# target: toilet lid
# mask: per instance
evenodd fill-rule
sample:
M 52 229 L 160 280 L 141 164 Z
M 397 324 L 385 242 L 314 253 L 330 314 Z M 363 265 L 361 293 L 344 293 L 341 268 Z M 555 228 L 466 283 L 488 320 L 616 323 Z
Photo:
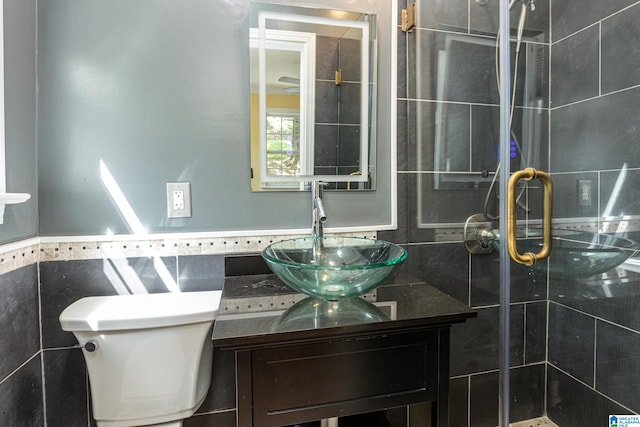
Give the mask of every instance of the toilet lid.
M 217 314 L 222 291 L 205 291 L 201 292 L 169 293 L 88 297 L 78 300 L 65 309 L 61 314 L 59 319 L 63 330 L 68 331 L 104 331 L 138 329 L 161 327 L 213 321 Z

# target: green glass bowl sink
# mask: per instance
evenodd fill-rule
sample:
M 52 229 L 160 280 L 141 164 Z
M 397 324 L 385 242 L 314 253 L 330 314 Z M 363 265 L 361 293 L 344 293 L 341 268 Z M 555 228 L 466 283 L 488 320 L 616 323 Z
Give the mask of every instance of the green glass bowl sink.
M 365 238 L 325 236 L 316 238 L 311 237 L 291 239 L 271 244 L 262 252 L 262 256 L 275 274 L 285 283 L 295 290 L 317 298 L 328 300 L 336 300 L 352 298 L 370 292 L 388 279 L 407 258 L 407 251 L 399 246 L 385 241 Z

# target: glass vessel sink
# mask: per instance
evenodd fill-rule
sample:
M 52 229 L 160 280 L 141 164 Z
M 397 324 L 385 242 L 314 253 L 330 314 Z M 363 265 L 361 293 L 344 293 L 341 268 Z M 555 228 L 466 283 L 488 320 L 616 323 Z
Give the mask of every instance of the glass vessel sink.
M 551 278 L 582 278 L 606 272 L 618 266 L 635 253 L 640 247 L 637 243 L 631 240 L 610 234 L 598 234 L 574 230 L 554 229 L 552 233 L 552 250 L 548 262 L 541 262 L 533 266 L 534 271 L 546 272 L 548 270 Z M 530 252 L 537 253 L 542 245 L 541 230 L 529 230 L 526 236 L 518 236 L 517 245 L 519 253 Z
M 371 291 L 383 283 L 407 258 L 407 251 L 399 246 L 382 240 L 348 237 L 325 236 L 316 238 L 310 237 L 291 239 L 271 244 L 261 254 L 271 269 L 279 278 L 293 289 L 311 296 L 327 300 L 336 300 L 352 298 Z

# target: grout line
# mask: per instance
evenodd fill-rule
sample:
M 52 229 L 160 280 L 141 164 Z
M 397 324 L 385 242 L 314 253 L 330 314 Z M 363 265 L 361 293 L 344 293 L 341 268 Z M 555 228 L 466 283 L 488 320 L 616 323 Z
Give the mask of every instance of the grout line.
M 499 373 L 499 368 L 494 368 L 496 369 L 491 369 L 483 371 L 476 372 L 458 375 L 450 376 L 450 379 L 460 379 L 468 377 L 470 378 L 475 376 L 479 376 L 494 373 Z M 523 368 L 537 366 L 542 365 L 548 363 L 545 361 L 540 361 L 524 365 L 510 366 L 510 370 L 520 369 Z
M 560 302 L 552 300 L 549 300 L 550 303 L 553 303 L 559 306 L 573 311 L 583 315 L 613 326 L 615 326 L 636 334 L 640 334 L 640 330 L 630 328 L 630 327 L 620 324 L 614 322 L 598 316 L 592 314 L 575 308 L 564 304 Z
M 468 267 L 468 281 L 467 285 L 468 289 L 468 300 L 467 302 L 469 307 L 472 307 L 472 288 L 473 290 L 472 281 L 472 264 L 472 254 L 468 252 L 468 261 L 467 259 Z
M 602 182 L 602 172 L 598 171 L 596 175 L 597 177 L 597 213 L 603 212 L 601 210 L 601 204 Z M 596 227 L 597 225 L 597 230 L 601 230 L 603 225 L 602 226 L 601 218 L 598 216 L 597 222 Z
M 471 424 L 471 377 L 469 374 L 467 377 L 467 423 L 467 427 L 472 427 Z
M 2 379 L 0 381 L 0 385 L 7 381 L 10 377 L 16 373 L 42 352 L 38 351 L 35 353 L 24 362 L 8 374 Z
M 41 379 L 41 387 L 43 411 L 44 427 L 47 427 L 47 405 L 46 394 L 45 371 L 45 367 L 43 347 L 43 332 L 42 309 L 41 279 L 41 272 L 39 266 L 39 261 L 36 262 L 38 305 L 38 317 L 39 339 L 39 343 L 41 358 L 40 357 Z
M 237 410 L 234 408 L 228 408 L 226 409 L 214 410 L 212 411 L 198 412 L 192 415 L 192 417 L 204 416 L 209 415 L 213 415 L 227 413 L 235 412 Z
M 528 327 L 527 329 L 528 309 L 527 311 L 528 306 L 528 302 L 525 302 L 523 308 L 523 347 L 522 364 L 526 366 L 527 358 L 527 335 Z
M 547 297 L 546 305 L 545 332 L 545 355 L 544 359 L 545 361 L 544 392 L 544 401 L 543 405 L 545 414 L 548 413 L 548 404 L 547 406 L 548 398 L 548 379 L 549 371 L 548 373 L 549 361 L 549 316 L 550 312 L 549 308 L 550 306 L 548 296 Z M 549 288 L 549 280 L 547 280 L 547 288 Z
M 87 368 L 85 366 L 85 394 L 86 398 L 85 400 L 87 415 L 87 426 L 90 427 L 91 425 L 92 418 L 91 413 L 92 415 L 91 408 L 91 400 L 90 385 Z
M 599 21 L 598 26 L 598 96 L 602 96 L 602 21 Z
M 591 391 L 611 402 L 618 405 L 625 410 L 631 413 L 637 413 L 633 410 L 623 404 L 614 400 L 610 396 L 603 394 L 603 393 L 587 384 L 583 381 L 575 377 L 561 368 L 552 364 L 548 364 L 571 379 L 577 382 L 581 385 L 587 388 Z
M 41 384 L 42 400 L 42 404 L 44 427 L 47 427 L 48 422 L 47 411 L 46 387 L 45 380 L 45 372 L 44 353 L 41 349 L 40 354 L 41 379 L 42 378 Z
M 560 105 L 556 107 L 551 107 L 549 111 L 554 111 L 565 108 L 584 103 L 592 101 L 614 95 L 635 90 L 640 88 L 640 84 L 639 84 L 617 90 L 609 92 L 599 95 L 575 101 L 565 104 Z
M 468 0 L 466 3 L 466 9 L 467 7 L 466 16 L 466 34 L 471 35 L 471 4 L 472 0 Z
M 593 388 L 595 389 L 597 385 L 596 381 L 597 377 L 597 355 L 598 333 L 598 321 L 594 319 L 594 326 L 593 324 L 594 332 L 594 336 L 593 359 L 593 371 L 592 373 L 593 377 L 592 382 L 593 380 Z

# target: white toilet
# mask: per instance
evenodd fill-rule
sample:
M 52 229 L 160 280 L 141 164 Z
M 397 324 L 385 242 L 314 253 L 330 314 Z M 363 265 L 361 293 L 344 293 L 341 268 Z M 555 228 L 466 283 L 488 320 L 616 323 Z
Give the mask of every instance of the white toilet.
M 90 381 L 93 415 L 99 427 L 159 426 L 166 427 L 180 427 L 183 419 L 192 416 L 205 399 L 211 380 L 213 350 L 210 330 L 218 310 L 222 291 L 200 292 L 88 297 L 74 302 L 61 313 L 60 322 L 63 330 L 73 332 L 83 349 Z

